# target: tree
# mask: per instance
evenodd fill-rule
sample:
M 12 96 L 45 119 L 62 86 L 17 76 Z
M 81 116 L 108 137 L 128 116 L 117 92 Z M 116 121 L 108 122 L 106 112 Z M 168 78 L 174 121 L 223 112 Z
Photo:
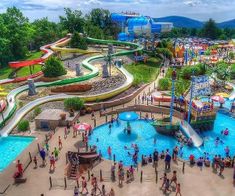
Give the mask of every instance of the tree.
M 101 38 L 105 37 L 106 39 L 110 39 L 110 38 L 114 39 L 120 31 L 120 30 L 117 24 L 114 24 L 111 19 L 111 15 L 109 11 L 104 9 L 96 8 L 97 9 L 92 9 L 92 11 L 88 14 L 86 16 L 86 23 L 85 28 L 86 32 L 89 36 L 97 38 Z M 100 36 L 99 34 L 100 32 Z
M 65 8 L 65 16 L 60 16 L 60 22 L 63 27 L 70 33 L 79 32 L 83 32 L 83 27 L 85 23 L 85 21 L 83 17 L 82 16 L 82 12 L 79 10 L 75 10 L 73 11 L 69 8 Z
M 87 50 L 88 46 L 87 45 L 87 39 L 79 34 L 78 32 L 75 32 L 72 37 L 70 42 L 70 46 L 74 48 L 78 48 L 80 49 Z
M 15 7 L 11 7 L 13 8 L 8 8 L 6 12 L 1 14 L 0 15 L 0 25 L 1 51 L 0 63 L 5 64 L 9 61 L 11 61 L 21 59 L 25 57 L 28 51 L 28 47 L 32 39 L 32 36 L 34 31 L 28 20 L 28 18 L 24 17 L 21 11 Z
M 60 25 L 53 22 L 48 21 L 48 18 L 41 18 L 43 19 L 38 19 L 33 22 L 32 25 L 34 29 L 33 39 L 32 43 L 33 42 L 34 49 L 38 49 L 42 46 L 46 44 L 51 43 L 63 36 L 61 32 Z
M 42 69 L 43 72 L 45 77 L 57 77 L 63 75 L 65 75 L 67 72 L 64 67 L 61 61 L 57 58 L 53 56 L 49 58 L 46 62 L 43 68 Z
M 207 21 L 204 25 L 202 29 L 202 35 L 205 37 L 212 39 L 212 40 L 217 39 L 218 33 L 218 27 L 216 25 L 215 21 L 213 19 L 209 19 L 209 21 Z
M 78 97 L 71 97 L 73 98 L 68 98 L 64 100 L 64 105 L 67 110 L 72 110 L 70 109 L 78 111 L 79 110 L 83 108 L 84 104 L 84 100 L 83 100 Z

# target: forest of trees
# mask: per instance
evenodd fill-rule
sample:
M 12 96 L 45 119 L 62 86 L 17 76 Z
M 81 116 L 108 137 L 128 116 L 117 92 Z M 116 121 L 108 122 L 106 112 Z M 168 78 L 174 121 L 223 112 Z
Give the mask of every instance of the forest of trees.
M 6 9 L 8 10 L 4 13 L 0 14 L 0 66 L 5 66 L 9 61 L 13 61 L 17 60 L 24 59 L 30 51 L 34 50 L 38 50 L 41 46 L 55 41 L 68 33 L 80 32 L 85 33 L 90 37 L 106 39 L 115 39 L 118 32 L 119 32 L 119 28 L 111 22 L 110 12 L 108 10 L 98 9 L 94 9 L 89 13 L 85 16 L 80 10 L 74 10 L 74 11 L 69 8 L 64 8 L 65 16 L 59 16 L 60 19 L 58 23 L 52 22 L 46 18 L 38 19 L 32 22 L 30 22 L 28 18 L 24 16 L 22 12 L 15 7 Z
M 118 33 L 120 29 L 117 25 L 112 23 L 111 19 L 111 15 L 108 10 L 100 9 L 94 9 L 89 13 L 85 15 L 79 10 L 72 10 L 69 8 L 64 8 L 65 14 L 59 17 L 59 22 L 55 23 L 50 21 L 46 18 L 38 19 L 32 22 L 31 23 L 27 17 L 26 18 L 20 10 L 15 7 L 7 9 L 5 13 L 0 13 L 0 66 L 5 66 L 10 61 L 20 60 L 25 58 L 30 51 L 34 50 L 38 50 L 40 46 L 50 43 L 64 36 L 68 33 L 80 32 L 94 38 L 105 39 L 116 39 Z M 207 37 L 213 39 L 226 39 L 235 38 L 235 29 L 219 29 L 211 18 L 204 26 L 202 29 L 188 29 L 184 28 L 180 29 L 174 28 L 172 32 L 161 35 L 161 37 L 166 37 L 170 38 L 175 37 L 183 37 L 192 36 Z
M 167 33 L 161 35 L 161 38 L 171 38 L 190 37 L 196 37 L 209 38 L 213 40 L 216 39 L 224 40 L 235 39 L 235 29 L 229 28 L 222 29 L 217 27 L 217 26 L 214 20 L 213 19 L 209 19 L 204 25 L 203 28 L 199 29 L 195 28 L 173 28 L 171 32 Z

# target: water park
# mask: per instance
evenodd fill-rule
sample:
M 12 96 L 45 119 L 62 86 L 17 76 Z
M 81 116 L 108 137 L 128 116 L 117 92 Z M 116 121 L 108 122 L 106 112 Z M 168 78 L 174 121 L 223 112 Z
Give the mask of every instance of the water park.
M 10 73 L 5 79 L 1 74 L 0 87 L 0 194 L 7 195 L 81 195 L 115 195 L 133 195 L 154 194 L 179 195 L 182 188 L 182 195 L 199 195 L 204 191 L 205 195 L 233 195 L 235 183 L 234 163 L 235 159 L 235 43 L 231 40 L 212 40 L 205 38 L 160 38 L 161 34 L 171 32 L 173 23 L 159 22 L 155 19 L 132 12 L 123 12 L 110 14 L 112 24 L 117 26 L 118 31 L 116 39 L 94 38 L 87 35 L 88 29 L 83 32 L 68 32 L 59 39 L 41 46 L 28 58 L 8 62 Z M 186 183 L 196 179 L 192 194 L 192 186 Z M 215 191 L 207 190 L 206 186 L 215 187 Z M 169 183 L 167 175 L 172 177 Z

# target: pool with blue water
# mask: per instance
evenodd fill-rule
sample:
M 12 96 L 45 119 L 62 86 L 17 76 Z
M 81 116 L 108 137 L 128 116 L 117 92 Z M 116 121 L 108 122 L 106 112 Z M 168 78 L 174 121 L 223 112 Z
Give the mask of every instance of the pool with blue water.
M 128 135 L 123 131 L 127 125 L 127 122 L 121 121 L 121 124 L 114 123 L 110 133 L 108 124 L 102 125 L 94 129 L 93 133 L 89 139 L 89 145 L 96 145 L 99 151 L 101 151 L 103 158 L 110 159 L 107 149 L 110 145 L 112 149 L 112 154 L 115 154 L 117 161 L 123 160 L 124 165 L 128 166 L 133 164 L 132 157 L 127 153 L 133 154 L 135 149 L 131 148 L 132 144 L 137 144 L 139 148 L 139 155 L 138 160 L 141 161 L 141 155 L 145 155 L 149 156 L 156 149 L 160 152 L 163 150 L 170 149 L 171 152 L 176 145 L 181 146 L 174 137 L 166 136 L 158 133 L 152 125 L 148 121 L 142 120 L 131 121 L 130 123 L 132 130 L 131 135 Z M 188 160 L 191 153 L 197 158 L 201 156 L 204 156 L 204 152 L 209 153 L 210 158 L 216 154 L 220 154 L 221 156 L 225 156 L 225 149 L 227 145 L 230 149 L 230 155 L 235 155 L 235 132 L 234 127 L 235 123 L 235 119 L 220 113 L 217 114 L 213 130 L 203 132 L 201 136 L 203 137 L 204 141 L 204 145 L 199 148 L 183 146 L 181 153 L 183 159 Z M 221 135 L 221 130 L 224 130 L 225 128 L 229 128 L 229 135 L 225 136 Z M 216 137 L 219 137 L 223 142 L 216 146 L 215 141 Z M 154 138 L 156 138 L 156 144 L 154 144 Z M 126 150 L 125 145 L 127 148 Z
M 36 138 L 32 137 L 28 137 L 12 136 L 8 136 L 6 137 L 0 137 L 0 172 L 1 172 L 9 166 L 16 158 L 18 156 L 22 153 L 24 149 L 28 147 L 33 141 Z

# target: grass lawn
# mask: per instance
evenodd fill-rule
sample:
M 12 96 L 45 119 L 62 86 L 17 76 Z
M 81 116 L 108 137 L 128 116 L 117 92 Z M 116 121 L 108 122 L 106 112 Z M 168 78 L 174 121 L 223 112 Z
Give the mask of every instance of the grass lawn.
M 2 67 L 4 68 L 0 68 L 0 79 L 4 79 L 8 78 L 9 74 L 13 71 L 10 67 Z M 30 75 L 30 72 L 29 67 L 23 67 L 17 71 L 17 77 L 22 77 Z M 22 60 L 30 60 L 35 59 L 41 57 L 42 53 L 41 51 L 37 52 L 33 52 L 31 53 L 24 59 Z M 41 65 L 35 65 L 33 70 L 33 68 L 32 67 L 32 72 L 33 74 L 39 72 L 41 69 Z
M 2 67 L 4 68 L 0 68 L 0 80 L 8 78 L 9 75 L 12 71 L 13 70 L 9 67 Z
M 160 62 L 158 59 L 154 58 L 150 58 L 146 64 L 145 64 L 142 62 L 140 62 L 136 64 L 133 63 L 133 64 L 124 65 L 124 66 L 127 70 L 129 72 L 134 76 L 134 85 L 137 85 L 143 83 L 148 83 L 154 81 L 157 77 L 159 73 L 160 67 L 159 69 L 160 63 Z

